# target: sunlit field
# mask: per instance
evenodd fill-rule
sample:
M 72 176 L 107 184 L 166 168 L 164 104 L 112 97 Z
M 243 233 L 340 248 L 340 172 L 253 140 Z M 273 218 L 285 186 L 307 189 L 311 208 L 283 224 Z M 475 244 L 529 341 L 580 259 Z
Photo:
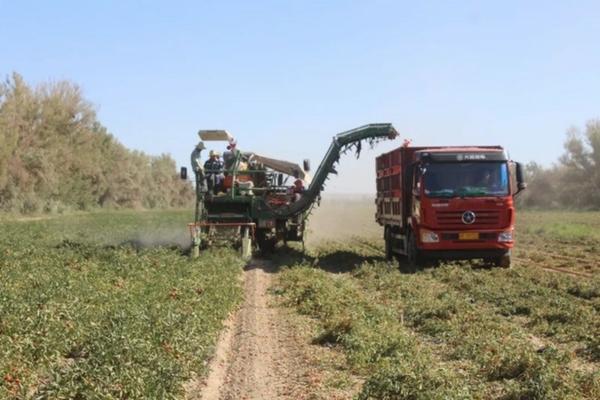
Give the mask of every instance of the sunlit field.
M 600 275 L 600 213 L 550 212 L 519 212 L 514 266 L 511 270 L 488 268 L 479 263 L 455 262 L 402 275 L 395 264 L 384 261 L 381 228 L 374 223 L 372 202 L 360 199 L 353 201 L 324 202 L 311 216 L 310 231 L 305 253 L 299 245 L 277 248 L 271 259 L 277 273 L 272 291 L 283 305 L 309 317 L 297 320 L 312 326 L 312 345 L 329 347 L 343 356 L 344 364 L 326 384 L 363 399 L 413 398 L 418 399 L 600 399 Z M 0 244 L 0 398 L 183 398 L 186 382 L 207 373 L 206 361 L 211 357 L 223 321 L 242 298 L 240 279 L 244 263 L 233 249 L 213 248 L 193 262 L 187 257 L 189 211 L 164 212 L 107 212 L 38 219 L 3 219 Z
M 0 398 L 82 398 L 181 398 L 184 383 L 196 374 L 203 375 L 206 371 L 205 361 L 211 354 L 222 321 L 241 297 L 239 278 L 243 264 L 232 250 L 220 249 L 211 251 L 193 263 L 185 256 L 187 212 L 107 212 L 103 213 L 49 219 L 3 222 L 0 239 Z
M 383 240 L 367 217 L 374 207 L 368 202 L 355 202 L 342 210 L 346 216 L 350 206 L 361 224 L 351 231 L 346 228 L 337 236 L 322 237 L 310 248 L 307 255 L 282 255 L 277 264 L 284 266 L 277 289 L 284 303 L 311 317 L 319 333 L 313 338 L 317 344 L 335 347 L 346 356 L 348 374 L 361 376 L 365 383 L 357 392 L 360 399 L 424 398 L 533 399 L 600 399 L 600 274 L 600 213 L 550 212 L 523 212 L 519 213 L 516 256 L 512 270 L 488 268 L 476 262 L 445 263 L 438 267 L 421 270 L 413 274 L 400 274 L 396 263 L 387 263 L 383 257 Z M 337 205 L 326 204 L 315 214 L 326 213 L 329 219 L 343 218 Z

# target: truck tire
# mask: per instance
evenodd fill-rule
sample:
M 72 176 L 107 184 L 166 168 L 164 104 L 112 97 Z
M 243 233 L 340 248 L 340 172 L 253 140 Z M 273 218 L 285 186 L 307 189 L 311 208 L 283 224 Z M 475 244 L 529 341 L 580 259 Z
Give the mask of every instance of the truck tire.
M 389 227 L 386 227 L 384 232 L 385 248 L 385 257 L 387 261 L 391 261 L 392 260 L 394 256 L 393 249 L 393 242 L 391 230 Z
M 493 259 L 493 265 L 496 267 L 508 269 L 511 268 L 511 253 L 507 253 L 499 257 Z
M 408 235 L 406 253 L 406 257 L 402 257 L 399 263 L 400 271 L 404 273 L 413 273 L 422 266 L 422 262 L 421 257 L 418 249 L 416 244 L 416 240 L 414 235 L 411 230 Z

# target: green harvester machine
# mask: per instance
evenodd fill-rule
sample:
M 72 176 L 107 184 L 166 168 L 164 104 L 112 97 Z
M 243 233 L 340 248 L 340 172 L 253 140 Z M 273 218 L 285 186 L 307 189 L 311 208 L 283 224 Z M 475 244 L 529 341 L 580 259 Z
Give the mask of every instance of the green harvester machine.
M 298 241 L 304 243 L 307 219 L 313 206 L 319 203 L 321 194 L 330 173 L 337 174 L 335 167 L 341 155 L 355 149 L 358 158 L 364 141 L 373 146 L 377 141 L 396 138 L 398 134 L 394 127 L 387 122 L 367 125 L 335 135 L 328 150 L 312 178 L 309 174 L 311 168 L 307 159 L 302 166 L 286 161 L 264 157 L 252 152 L 245 152 L 237 149 L 236 142 L 225 130 L 202 130 L 198 133 L 202 141 L 197 148 L 204 149 L 203 141 L 224 141 L 228 143 L 228 151 L 223 154 L 224 166 L 219 173 L 222 180 L 218 192 L 207 189 L 205 171 L 201 171 L 196 180 L 196 209 L 194 222 L 188 224 L 192 241 L 191 257 L 197 257 L 201 249 L 218 244 L 232 245 L 240 249 L 243 257 L 251 257 L 255 249 L 268 254 L 278 242 Z M 187 180 L 187 170 L 184 166 L 181 170 L 181 177 Z

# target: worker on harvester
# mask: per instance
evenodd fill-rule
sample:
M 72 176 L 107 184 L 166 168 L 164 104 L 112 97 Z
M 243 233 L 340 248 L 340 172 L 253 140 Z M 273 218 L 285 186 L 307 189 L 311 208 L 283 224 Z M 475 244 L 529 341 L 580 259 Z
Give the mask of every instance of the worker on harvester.
M 209 192 L 213 194 L 218 194 L 222 189 L 222 184 L 224 177 L 223 171 L 224 167 L 223 163 L 220 158 L 220 153 L 216 151 L 211 150 L 209 153 L 209 159 L 205 162 L 204 167 L 204 171 Z
M 201 161 L 201 152 L 206 148 L 203 142 L 201 140 L 196 146 L 191 154 L 191 165 L 195 175 L 196 181 L 196 191 L 198 194 L 204 191 L 205 188 L 204 173 Z
M 298 171 L 294 171 L 293 175 L 295 179 L 293 185 L 292 189 L 293 197 L 292 201 L 296 201 L 300 199 L 305 190 L 304 181 L 301 179 Z

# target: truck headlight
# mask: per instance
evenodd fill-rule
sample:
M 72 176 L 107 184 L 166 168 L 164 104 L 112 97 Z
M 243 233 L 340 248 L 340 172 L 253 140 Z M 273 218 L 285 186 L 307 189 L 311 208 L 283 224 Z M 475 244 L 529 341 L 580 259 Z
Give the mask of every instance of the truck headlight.
M 498 239 L 499 242 L 512 242 L 513 240 L 513 232 L 511 231 L 506 231 L 499 234 Z
M 435 243 L 439 242 L 439 236 L 437 233 L 427 230 L 421 230 L 420 236 L 421 238 L 421 242 L 426 243 Z

